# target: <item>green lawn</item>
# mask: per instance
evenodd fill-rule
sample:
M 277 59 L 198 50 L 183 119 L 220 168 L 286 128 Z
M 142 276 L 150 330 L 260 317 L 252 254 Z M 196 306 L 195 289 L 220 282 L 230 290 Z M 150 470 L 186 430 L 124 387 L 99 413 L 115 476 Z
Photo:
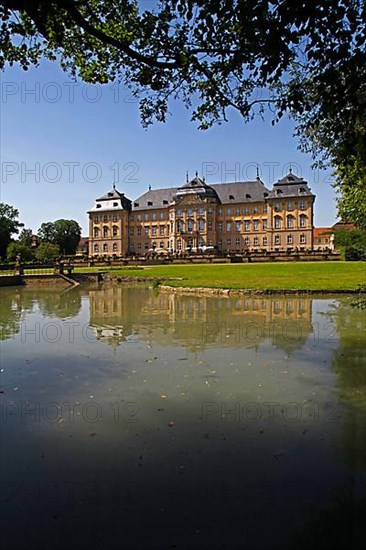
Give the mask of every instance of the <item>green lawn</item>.
M 301 262 L 295 263 L 241 264 L 207 264 L 147 266 L 139 268 L 85 268 L 76 271 L 108 271 L 111 275 L 131 277 L 146 277 L 163 280 L 173 278 L 179 278 L 183 280 L 170 280 L 167 284 L 174 286 L 224 288 L 230 289 L 303 290 L 351 290 L 366 284 L 366 262 Z

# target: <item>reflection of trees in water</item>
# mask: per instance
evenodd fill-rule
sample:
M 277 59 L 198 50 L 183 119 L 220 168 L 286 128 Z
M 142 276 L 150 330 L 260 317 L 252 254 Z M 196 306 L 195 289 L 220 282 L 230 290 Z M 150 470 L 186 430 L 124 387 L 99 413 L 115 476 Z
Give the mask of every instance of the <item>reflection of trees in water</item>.
M 296 533 L 291 539 L 289 544 L 281 547 L 284 550 L 291 550 L 295 548 L 298 550 L 306 550 L 313 548 L 324 550 L 345 549 L 354 549 L 361 548 L 366 539 L 366 500 L 364 494 L 361 498 L 355 496 L 351 486 L 338 489 L 334 492 L 332 502 L 330 506 L 322 511 L 312 520 L 307 522 L 304 528 Z
M 336 373 L 338 383 L 346 410 L 346 417 L 344 421 L 343 442 L 341 446 L 337 448 L 337 452 L 342 453 L 346 463 L 354 469 L 364 469 L 366 465 L 366 356 L 365 352 L 366 320 L 365 310 L 351 307 L 350 301 L 338 301 L 332 308 L 331 312 L 327 314 L 336 326 L 339 338 L 339 344 L 333 355 L 332 368 Z
M 73 289 L 61 292 L 47 292 L 38 294 L 37 298 L 40 310 L 45 315 L 54 315 L 62 319 L 77 316 L 81 308 L 81 295 L 79 289 Z
M 17 288 L 1 288 L 0 293 L 0 340 L 6 340 L 20 331 L 20 325 L 22 318 L 22 312 L 32 310 L 34 304 L 33 299 L 28 296 L 24 297 L 22 291 L 16 287 Z
M 5 340 L 20 332 L 20 325 L 25 311 L 31 312 L 37 304 L 41 312 L 45 315 L 54 315 L 60 318 L 64 318 L 76 316 L 79 312 L 81 308 L 81 294 L 77 288 L 66 292 L 55 292 L 51 290 L 24 289 L 24 288 L 15 287 L 13 288 L 1 288 L 0 313 L 0 339 Z

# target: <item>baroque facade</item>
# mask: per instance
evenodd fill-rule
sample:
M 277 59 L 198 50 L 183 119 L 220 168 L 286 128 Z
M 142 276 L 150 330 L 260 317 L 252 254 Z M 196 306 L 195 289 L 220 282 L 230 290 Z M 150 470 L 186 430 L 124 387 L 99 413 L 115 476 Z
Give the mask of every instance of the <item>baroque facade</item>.
M 268 189 L 258 177 L 252 181 L 229 183 L 208 184 L 197 176 L 178 188 L 150 189 L 133 202 L 115 188 L 95 201 L 94 205 L 89 211 L 89 257 L 108 256 L 144 255 L 153 253 L 182 253 L 204 251 L 234 252 L 257 251 L 313 250 L 313 206 L 315 198 L 306 181 L 291 172 L 275 183 L 272 190 Z

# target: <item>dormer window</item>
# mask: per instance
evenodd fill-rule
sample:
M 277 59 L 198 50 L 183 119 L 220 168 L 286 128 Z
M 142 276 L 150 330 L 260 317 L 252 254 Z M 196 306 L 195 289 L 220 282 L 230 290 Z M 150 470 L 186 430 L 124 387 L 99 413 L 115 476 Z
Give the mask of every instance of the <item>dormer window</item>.
M 232 200 L 234 200 L 234 196 L 233 195 L 229 195 L 229 199 Z
M 251 198 L 251 195 L 250 194 L 246 194 L 246 198 L 249 199 Z
M 163 204 L 166 205 L 168 204 L 168 201 L 167 200 L 163 200 Z
M 137 202 L 135 202 L 134 205 L 134 207 L 139 207 L 139 203 Z
M 277 195 L 281 195 L 283 193 L 281 189 L 278 189 L 276 192 Z
M 108 196 L 111 197 L 113 197 L 113 193 L 112 192 L 108 192 Z
M 97 208 L 101 208 L 101 204 L 97 204 L 96 207 Z
M 153 202 L 152 201 L 148 201 L 147 204 L 148 206 L 152 206 L 153 204 Z
M 268 193 L 266 192 L 264 192 L 263 196 L 266 197 L 268 197 Z
M 302 187 L 299 188 L 299 193 L 305 193 L 306 192 L 304 188 Z
M 113 207 L 118 207 L 118 203 L 117 202 L 113 202 Z
M 289 175 L 287 179 L 289 180 L 287 181 L 294 181 L 294 177 L 291 175 Z

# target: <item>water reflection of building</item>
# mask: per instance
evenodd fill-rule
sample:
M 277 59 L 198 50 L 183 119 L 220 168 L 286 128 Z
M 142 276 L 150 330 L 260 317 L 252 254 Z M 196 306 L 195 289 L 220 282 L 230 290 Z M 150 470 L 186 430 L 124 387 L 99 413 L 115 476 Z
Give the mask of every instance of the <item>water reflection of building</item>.
M 289 353 L 301 348 L 312 330 L 312 299 L 294 296 L 280 297 L 255 296 L 221 297 L 182 295 L 171 293 L 154 293 L 151 289 L 138 287 L 114 286 L 100 291 L 90 291 L 90 326 L 95 329 L 96 337 L 116 346 L 132 335 L 138 333 L 140 338 L 164 345 L 177 344 L 196 350 L 215 345 L 233 347 L 255 347 L 266 340 Z

